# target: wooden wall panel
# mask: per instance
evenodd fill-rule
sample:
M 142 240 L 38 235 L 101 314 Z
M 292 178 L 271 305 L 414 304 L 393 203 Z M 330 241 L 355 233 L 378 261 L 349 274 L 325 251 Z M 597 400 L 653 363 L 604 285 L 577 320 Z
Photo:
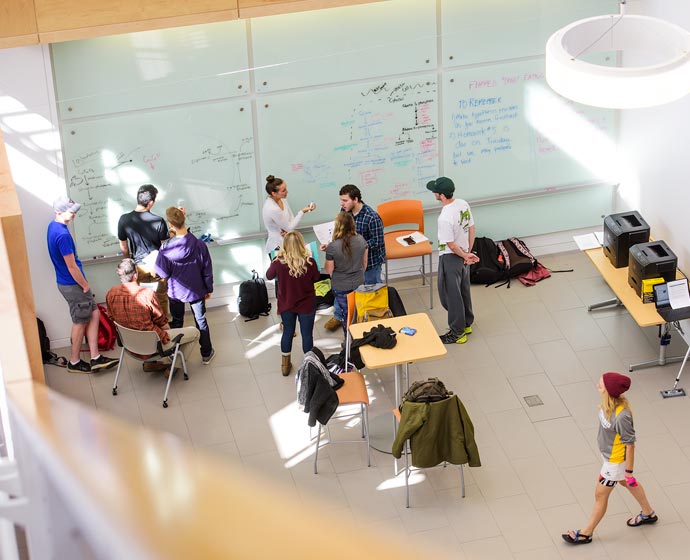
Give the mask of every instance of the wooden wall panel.
M 137 31 L 148 29 L 234 19 L 238 18 L 237 0 L 151 0 L 144 2 L 133 0 L 113 0 L 106 2 L 99 0 L 35 0 L 37 28 L 43 42 L 76 38 L 80 38 L 90 31 L 90 36 Z M 80 30 L 80 37 L 72 36 L 64 32 Z
M 0 0 L 0 48 L 29 45 L 38 43 L 38 39 L 34 5 L 33 0 Z
M 247 18 L 314 10 L 352 5 L 386 1 L 388 0 L 239 0 L 239 18 Z

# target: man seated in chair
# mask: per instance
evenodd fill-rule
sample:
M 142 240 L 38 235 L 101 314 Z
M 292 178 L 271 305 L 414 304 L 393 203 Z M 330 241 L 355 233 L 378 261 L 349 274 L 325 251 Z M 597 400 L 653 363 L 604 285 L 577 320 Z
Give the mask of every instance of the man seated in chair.
M 135 330 L 144 331 L 156 331 L 165 351 L 173 345 L 169 342 L 179 334 L 183 334 L 180 344 L 186 356 L 188 356 L 191 343 L 197 341 L 199 337 L 198 331 L 194 326 L 177 328 L 170 328 L 167 318 L 161 307 L 154 290 L 140 286 L 138 282 L 137 267 L 133 259 L 127 258 L 121 261 L 117 268 L 117 274 L 122 284 L 113 287 L 107 292 L 106 297 L 107 306 L 113 320 L 124 327 Z M 144 362 L 144 371 L 153 371 L 166 369 L 169 364 Z

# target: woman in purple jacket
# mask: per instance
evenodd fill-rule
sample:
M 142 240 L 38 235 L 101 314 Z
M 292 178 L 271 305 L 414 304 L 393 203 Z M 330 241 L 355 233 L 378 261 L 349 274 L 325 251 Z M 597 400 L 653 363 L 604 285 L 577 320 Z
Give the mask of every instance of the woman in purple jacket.
M 282 247 L 269 267 L 266 273 L 267 280 L 278 279 L 277 307 L 284 326 L 281 341 L 282 362 L 281 371 L 283 376 L 288 376 L 292 368 L 291 357 L 292 342 L 298 318 L 302 339 L 302 347 L 305 354 L 313 348 L 313 328 L 315 316 L 315 296 L 314 283 L 320 279 L 320 273 L 314 261 L 310 256 L 306 248 L 304 239 L 299 232 L 291 231 L 284 236 Z
M 207 245 L 188 231 L 185 225 L 185 213 L 177 207 L 170 207 L 165 211 L 170 232 L 173 236 L 162 244 L 155 262 L 155 273 L 168 281 L 168 294 L 170 302 L 171 328 L 179 328 L 183 326 L 185 307 L 185 303 L 189 303 L 193 313 L 196 327 L 200 334 L 199 341 L 203 365 L 209 364 L 215 355 L 210 336 L 210 331 L 205 315 L 206 310 L 205 302 L 213 291 L 213 274 L 211 257 Z

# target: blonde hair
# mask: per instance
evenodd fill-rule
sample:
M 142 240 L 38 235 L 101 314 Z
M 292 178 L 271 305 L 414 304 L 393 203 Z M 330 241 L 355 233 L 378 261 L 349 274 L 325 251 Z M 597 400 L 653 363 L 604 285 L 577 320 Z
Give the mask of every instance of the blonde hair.
M 599 406 L 604 413 L 606 418 L 610 418 L 617 409 L 620 406 L 631 411 L 630 405 L 626 397 L 622 395 L 618 397 L 612 397 L 606 390 L 602 396 L 601 402 Z
M 350 242 L 351 238 L 357 235 L 355 223 L 351 214 L 347 212 L 340 212 L 335 219 L 334 231 L 332 237 L 333 241 L 340 239 L 344 255 L 351 259 L 351 246 Z
M 185 214 L 179 208 L 175 207 L 170 207 L 166 209 L 166 219 L 172 226 L 176 228 L 182 228 L 185 224 Z
M 287 233 L 284 237 L 282 246 L 276 257 L 281 262 L 285 264 L 288 268 L 290 276 L 297 277 L 303 276 L 307 269 L 307 264 L 310 256 L 305 246 L 305 242 L 303 237 L 298 231 L 292 231 Z

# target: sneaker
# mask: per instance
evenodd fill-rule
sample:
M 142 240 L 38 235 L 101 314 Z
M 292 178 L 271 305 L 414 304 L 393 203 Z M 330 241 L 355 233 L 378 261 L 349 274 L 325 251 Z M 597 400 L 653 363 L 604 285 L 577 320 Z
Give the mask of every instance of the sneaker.
M 445 334 L 440 336 L 441 341 L 445 344 L 463 344 L 467 342 L 467 335 L 465 334 L 459 335 L 451 331 L 450 331 Z
M 212 361 L 215 356 L 216 353 L 214 349 L 213 349 L 211 353 L 211 354 L 206 357 L 203 357 L 202 355 L 202 363 L 203 365 L 207 365 Z
M 115 358 L 111 358 L 103 355 L 101 355 L 95 359 L 91 359 L 90 366 L 90 371 L 98 371 L 104 369 L 109 369 L 113 367 L 119 363 L 119 359 Z
M 332 317 L 324 324 L 324 328 L 327 330 L 331 331 L 335 331 L 340 328 L 342 327 L 342 322 L 334 317 Z
M 91 373 L 91 366 L 85 361 L 80 359 L 77 364 L 72 364 L 69 360 L 67 366 L 67 371 L 73 373 Z
M 472 333 L 473 331 L 471 326 L 467 326 L 469 327 L 465 327 L 464 332 L 464 334 L 468 335 Z

